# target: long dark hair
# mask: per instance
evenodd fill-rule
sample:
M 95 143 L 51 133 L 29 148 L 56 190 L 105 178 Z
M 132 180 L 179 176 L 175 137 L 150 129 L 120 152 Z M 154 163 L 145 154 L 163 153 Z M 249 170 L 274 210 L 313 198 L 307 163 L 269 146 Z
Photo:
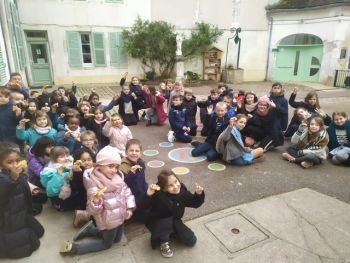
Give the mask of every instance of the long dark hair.
M 170 170 L 162 170 L 157 177 L 157 184 L 161 189 L 162 191 L 166 191 L 166 188 L 168 184 L 169 177 L 172 176 L 173 176 L 180 182 L 179 178 Z
M 54 140 L 49 137 L 45 136 L 39 138 L 36 142 L 32 147 L 30 151 L 36 157 L 43 157 L 46 155 L 45 150 L 46 148 L 50 146 L 54 147 L 55 145 Z

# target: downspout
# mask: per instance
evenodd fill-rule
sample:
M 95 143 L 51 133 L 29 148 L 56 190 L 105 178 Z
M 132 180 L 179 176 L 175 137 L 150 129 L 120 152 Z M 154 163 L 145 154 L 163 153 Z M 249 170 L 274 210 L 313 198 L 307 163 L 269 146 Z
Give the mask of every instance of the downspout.
M 267 53 L 267 59 L 266 66 L 265 77 L 264 81 L 267 81 L 268 75 L 270 55 L 271 43 L 272 34 L 273 24 L 273 18 L 271 15 L 270 20 L 270 22 L 269 37 Z

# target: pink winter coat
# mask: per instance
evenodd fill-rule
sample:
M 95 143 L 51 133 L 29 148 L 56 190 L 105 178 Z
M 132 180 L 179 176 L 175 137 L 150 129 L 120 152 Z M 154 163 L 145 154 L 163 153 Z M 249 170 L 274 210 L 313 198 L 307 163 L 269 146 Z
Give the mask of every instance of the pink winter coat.
M 159 123 L 162 124 L 166 121 L 167 117 L 167 115 L 165 111 L 164 112 L 164 107 L 163 105 L 165 101 L 164 95 L 162 93 L 158 93 L 155 97 L 156 101 L 157 111 L 157 116 L 159 120 Z M 144 94 L 146 98 L 145 108 L 151 108 L 152 106 L 151 98 L 151 94 L 144 92 Z
M 83 179 L 84 185 L 86 189 L 87 193 L 87 204 L 86 209 L 88 213 L 94 217 L 96 225 L 99 230 L 108 230 L 113 229 L 119 226 L 124 222 L 127 217 L 127 209 L 131 208 L 132 209 L 136 207 L 135 200 L 130 189 L 124 181 L 124 175 L 120 172 L 116 175 L 118 182 L 113 184 L 118 186 L 112 192 L 107 185 L 103 182 L 96 176 L 94 176 L 95 170 L 91 169 L 85 171 Z M 104 185 L 108 187 L 107 191 L 103 193 L 102 201 L 99 205 L 95 205 L 92 200 L 96 192 L 104 187 Z M 110 180 L 105 177 L 104 179 Z
M 130 130 L 127 126 L 123 125 L 123 127 L 121 128 L 113 127 L 110 121 L 107 121 L 102 131 L 103 135 L 105 135 L 110 140 L 110 144 L 108 145 L 115 147 L 123 153 L 125 153 L 125 149 L 127 141 L 133 138 L 132 134 Z

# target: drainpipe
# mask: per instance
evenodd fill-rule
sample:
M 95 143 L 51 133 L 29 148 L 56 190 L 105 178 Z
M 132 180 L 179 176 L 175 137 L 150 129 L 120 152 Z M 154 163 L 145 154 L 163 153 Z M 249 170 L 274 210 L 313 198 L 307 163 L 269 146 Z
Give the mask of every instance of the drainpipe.
M 266 66 L 265 77 L 264 81 L 267 81 L 268 75 L 270 55 L 271 43 L 272 34 L 273 24 L 273 18 L 271 15 L 270 20 L 269 37 L 267 53 L 267 59 Z

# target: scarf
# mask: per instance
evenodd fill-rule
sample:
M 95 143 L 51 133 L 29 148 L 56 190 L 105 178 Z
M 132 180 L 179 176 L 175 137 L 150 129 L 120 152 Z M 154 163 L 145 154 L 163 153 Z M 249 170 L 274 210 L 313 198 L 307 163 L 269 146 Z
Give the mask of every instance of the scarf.
M 299 150 L 308 149 L 313 150 L 317 150 L 322 148 L 326 146 L 328 142 L 327 136 L 327 132 L 326 130 L 322 130 L 318 132 L 313 133 L 308 130 L 305 130 L 301 136 L 299 141 L 297 145 Z
M 51 131 L 51 126 L 41 127 L 40 127 L 35 124 L 34 125 L 33 127 L 38 134 L 43 135 L 49 133 L 50 129 Z
M 346 120 L 346 122 L 341 126 L 336 125 L 333 121 L 329 126 L 327 130 L 328 132 L 331 145 L 330 150 L 331 150 L 340 146 L 339 142 L 338 142 L 336 134 L 336 130 L 346 130 L 346 134 L 349 142 L 350 140 L 350 120 Z M 346 147 L 348 147 L 347 145 Z
M 102 124 L 106 122 L 107 120 L 108 119 L 104 119 L 100 121 L 99 121 L 95 119 L 93 120 L 98 124 Z
M 123 102 L 125 103 L 129 103 L 133 97 L 131 94 L 131 89 L 129 94 L 125 94 L 124 92 L 121 92 L 121 97 Z
M 257 107 L 257 103 L 252 103 L 254 104 L 245 104 L 244 107 L 246 112 L 249 113 L 254 112 L 252 111 L 256 110 Z
M 79 127 L 74 131 L 70 130 L 67 124 L 65 124 L 65 130 L 70 132 L 72 137 L 76 140 L 79 141 L 80 141 L 80 127 Z
M 107 192 L 114 192 L 119 189 L 120 189 L 122 184 L 124 181 L 123 174 L 119 172 L 118 173 L 114 175 L 112 179 L 107 178 L 103 173 L 97 169 L 99 168 L 94 168 L 90 174 L 89 175 L 91 180 L 92 180 L 96 183 L 97 187 L 101 189 L 102 188 L 107 187 Z

